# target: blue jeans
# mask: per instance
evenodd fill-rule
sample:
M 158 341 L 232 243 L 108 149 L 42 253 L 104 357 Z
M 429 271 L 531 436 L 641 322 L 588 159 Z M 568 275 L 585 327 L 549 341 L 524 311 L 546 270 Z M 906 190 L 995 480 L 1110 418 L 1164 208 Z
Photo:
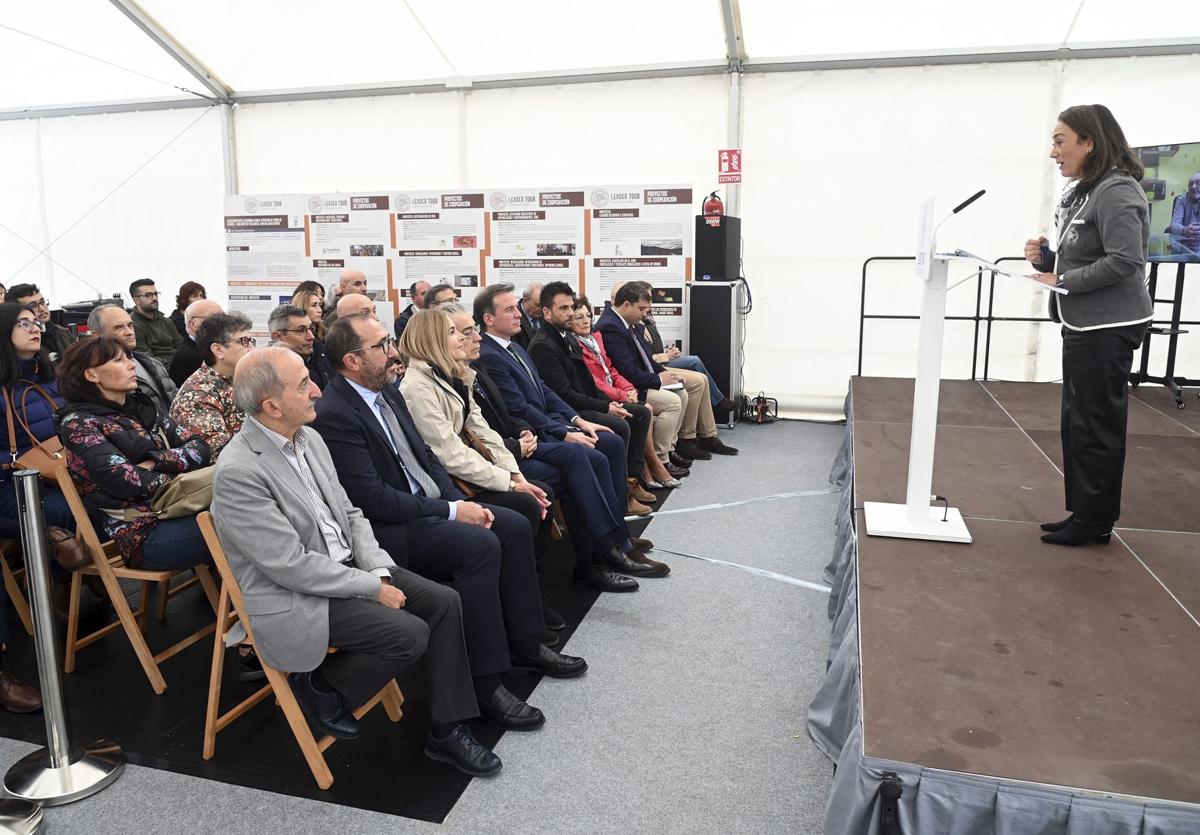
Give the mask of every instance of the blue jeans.
M 711 404 L 715 406 L 725 399 L 725 395 L 721 391 L 716 381 L 708 371 L 699 357 L 694 355 L 682 355 L 664 364 L 668 367 L 685 369 L 705 374 L 708 378 Z
M 175 570 L 189 568 L 198 564 L 212 565 L 212 558 L 194 516 L 174 519 L 158 521 L 143 543 L 143 557 L 140 567 L 152 570 Z

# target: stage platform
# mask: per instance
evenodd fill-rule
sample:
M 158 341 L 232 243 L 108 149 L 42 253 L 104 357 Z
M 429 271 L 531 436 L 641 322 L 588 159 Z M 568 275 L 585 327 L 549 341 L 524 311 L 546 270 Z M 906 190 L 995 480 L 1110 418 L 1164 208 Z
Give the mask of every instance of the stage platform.
M 860 509 L 864 501 L 904 502 L 912 399 L 912 380 L 855 377 L 851 384 L 847 445 L 834 473 L 847 485 L 834 560 L 826 572 L 834 590 L 830 611 L 835 620 L 829 674 L 810 711 L 813 738 L 839 765 L 826 821 L 826 833 L 879 832 L 877 787 L 890 770 L 904 789 L 897 810 L 904 833 L 970 832 L 1200 833 L 1200 480 L 1200 405 L 1180 411 L 1163 388 L 1141 388 L 1132 393 L 1122 516 L 1111 544 L 1069 548 L 1040 543 L 1038 523 L 1063 517 L 1058 385 L 961 381 L 942 382 L 933 489 L 962 511 L 975 541 L 969 545 L 867 537 Z

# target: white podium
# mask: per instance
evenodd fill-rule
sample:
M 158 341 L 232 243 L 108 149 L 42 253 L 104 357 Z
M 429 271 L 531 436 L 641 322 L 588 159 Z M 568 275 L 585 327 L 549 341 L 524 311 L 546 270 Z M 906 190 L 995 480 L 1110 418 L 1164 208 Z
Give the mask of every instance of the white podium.
M 948 505 L 933 505 L 932 483 L 949 263 L 954 262 L 971 263 L 1012 278 L 1031 281 L 1043 291 L 1067 294 L 1064 289 L 1043 284 L 1031 278 L 1006 271 L 994 264 L 962 250 L 951 253 L 935 253 L 936 233 L 940 224 L 934 225 L 934 201 L 931 197 L 921 207 L 915 276 L 923 282 L 917 369 L 915 380 L 906 500 L 904 504 L 864 502 L 864 513 L 868 535 L 964 543 L 972 543 L 972 537 L 959 510 Z M 981 191 L 951 211 L 955 215 L 985 192 Z

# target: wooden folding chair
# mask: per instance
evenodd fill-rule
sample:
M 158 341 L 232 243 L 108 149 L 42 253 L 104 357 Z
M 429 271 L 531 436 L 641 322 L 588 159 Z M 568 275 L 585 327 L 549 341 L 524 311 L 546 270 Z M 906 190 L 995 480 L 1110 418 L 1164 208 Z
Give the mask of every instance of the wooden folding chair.
M 88 514 L 73 478 L 65 465 L 58 466 L 57 481 L 75 518 L 77 535 L 92 554 L 92 562 L 72 573 L 64 667 L 66 673 L 74 672 L 77 652 L 115 630 L 123 629 L 155 693 L 162 694 L 168 687 L 158 665 L 215 631 L 216 623 L 209 624 L 157 654 L 151 652 L 143 633 L 153 585 L 158 584 L 161 590 L 160 616 L 164 614 L 166 599 L 199 582 L 214 612 L 218 606 L 218 593 L 208 566 L 199 564 L 190 569 L 170 570 L 135 569 L 125 566 L 115 543 L 111 540 L 102 542 Z M 79 636 L 79 619 L 82 578 L 84 574 L 99 575 L 117 615 L 117 620 L 87 635 Z M 141 598 L 138 610 L 132 610 L 119 583 L 123 579 L 141 582 Z M 172 588 L 171 579 L 188 570 L 194 571 L 195 577 Z
M 16 574 L 25 575 L 24 566 L 14 572 L 9 562 L 9 558 L 20 551 L 20 544 L 14 540 L 4 540 L 0 547 L 0 572 L 3 576 L 3 582 L 8 597 L 24 628 L 29 635 L 33 635 L 31 612 L 20 583 Z
M 220 691 L 226 653 L 226 636 L 235 622 L 240 621 L 246 632 L 248 642 L 253 646 L 254 638 L 249 619 L 246 615 L 242 593 L 218 538 L 211 514 L 205 510 L 197 519 L 222 581 L 217 616 L 218 629 L 215 633 L 202 756 L 206 761 L 215 755 L 216 735 L 273 693 L 320 789 L 329 789 L 335 780 L 322 753 L 337 739 L 329 735 L 316 740 L 292 691 L 285 672 L 274 669 L 260 659 L 268 683 L 224 714 L 219 713 Z M 389 719 L 398 723 L 402 716 L 403 695 L 394 678 L 368 701 L 352 713 L 359 720 L 378 704 L 382 703 Z

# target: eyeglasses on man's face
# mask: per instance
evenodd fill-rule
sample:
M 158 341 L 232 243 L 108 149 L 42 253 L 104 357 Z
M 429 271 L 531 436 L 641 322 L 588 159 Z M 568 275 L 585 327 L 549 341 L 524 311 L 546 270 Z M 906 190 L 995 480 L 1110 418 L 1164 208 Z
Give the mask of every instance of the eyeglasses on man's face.
M 50 304 L 49 300 L 41 296 L 29 299 L 29 300 L 26 304 L 33 307 L 42 307 L 48 309 Z
M 16 326 L 30 333 L 37 332 L 45 332 L 45 325 L 40 321 L 35 319 L 23 318 L 17 320 Z
M 303 337 L 314 333 L 313 328 L 309 325 L 303 325 L 296 328 L 286 328 L 280 329 L 280 332 L 289 333 L 297 333 Z
M 149 292 L 145 292 L 138 294 L 135 298 L 157 299 L 160 294 L 158 291 L 151 291 Z
M 255 347 L 257 344 L 256 338 L 244 335 L 244 336 L 231 339 L 228 344 L 236 343 L 241 345 L 242 347 L 247 348 Z
M 394 337 L 390 336 L 386 336 L 381 340 L 374 344 L 356 349 L 350 353 L 356 353 L 374 349 L 380 349 L 386 354 L 395 349 L 397 343 Z

